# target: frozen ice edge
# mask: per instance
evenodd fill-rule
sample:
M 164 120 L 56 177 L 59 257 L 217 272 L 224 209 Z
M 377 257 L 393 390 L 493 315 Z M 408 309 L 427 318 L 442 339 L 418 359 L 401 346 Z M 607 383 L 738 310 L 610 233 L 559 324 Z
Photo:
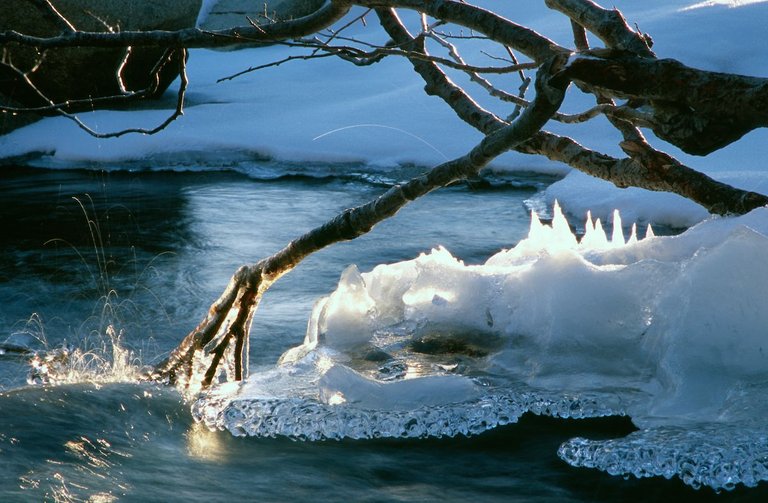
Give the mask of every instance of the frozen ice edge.
M 353 265 L 344 273 L 335 294 L 318 302 L 303 345 L 287 352 L 276 369 L 260 371 L 243 384 L 220 385 L 193 404 L 193 416 L 211 429 L 227 431 L 236 436 L 281 437 L 305 441 L 384 438 L 412 438 L 470 436 L 517 421 L 525 413 L 571 419 L 627 415 L 642 430 L 621 438 L 600 441 L 576 438 L 562 444 L 557 455 L 572 466 L 598 469 L 613 475 L 676 478 L 695 488 L 708 486 L 715 490 L 730 490 L 740 483 L 750 488 L 768 479 L 768 432 L 765 425 L 764 395 L 766 364 L 762 349 L 766 313 L 762 309 L 768 277 L 765 249 L 768 244 L 768 209 L 762 208 L 740 217 L 714 218 L 676 237 L 624 240 L 618 213 L 613 217 L 616 225 L 611 242 L 599 223 L 587 221 L 587 234 L 578 245 L 558 207 L 551 228 L 533 217 L 529 239 L 489 259 L 485 266 L 498 262 L 517 264 L 507 273 L 517 275 L 543 260 L 546 272 L 559 263 L 552 259 L 576 253 L 586 262 L 567 260 L 556 267 L 555 287 L 562 290 L 572 279 L 584 288 L 583 276 L 567 277 L 588 263 L 591 273 L 620 280 L 619 286 L 637 288 L 639 279 L 649 282 L 652 291 L 659 282 L 675 286 L 667 295 L 674 303 L 656 305 L 663 342 L 657 349 L 671 352 L 672 358 L 663 357 L 659 382 L 649 387 L 613 375 L 610 364 L 602 381 L 575 383 L 573 374 L 534 383 L 496 377 L 487 381 L 439 364 L 424 377 L 373 379 L 354 370 L 357 343 L 373 338 L 407 362 L 413 353 L 400 354 L 387 337 L 378 341 L 377 316 L 389 323 L 398 319 L 385 304 L 395 298 L 410 306 L 400 314 L 428 320 L 454 323 L 460 334 L 474 315 L 477 327 L 484 325 L 482 299 L 476 295 L 460 310 L 458 290 L 487 289 L 489 284 L 469 272 L 479 266 L 464 266 L 443 249 L 409 262 L 381 266 L 377 273 L 359 273 Z M 631 326 L 623 324 L 601 343 L 614 342 L 636 354 L 625 338 Z M 405 324 L 403 333 L 389 332 L 394 338 L 418 336 L 418 325 Z M 699 306 L 680 318 L 682 296 Z M 542 278 L 528 277 L 524 285 L 531 295 Z M 620 272 L 633 263 L 644 264 L 639 275 Z M 740 295 L 721 297 L 729 286 L 739 286 Z M 714 302 L 721 302 L 717 320 L 708 318 Z M 564 321 L 573 321 L 574 310 L 559 310 Z M 563 334 L 573 341 L 573 326 L 567 325 Z M 701 325 L 702 317 L 725 325 Z M 662 275 L 650 274 L 647 266 L 659 267 Z M 427 299 L 418 292 L 425 287 L 431 292 Z M 695 297 L 709 290 L 716 296 Z M 505 301 L 498 309 L 513 309 Z M 403 284 L 385 286 L 390 279 Z M 673 282 L 669 272 L 682 276 Z M 602 292 L 601 283 L 590 287 Z M 593 311 L 598 320 L 605 312 Z M 670 315 L 678 324 L 669 325 Z
M 374 410 L 356 407 L 352 404 L 329 405 L 313 399 L 299 398 L 286 399 L 278 398 L 252 399 L 234 398 L 200 399 L 192 406 L 193 417 L 213 430 L 228 431 L 235 436 L 252 436 L 266 438 L 283 437 L 306 441 L 387 438 L 434 438 L 477 435 L 496 427 L 514 423 L 526 412 L 554 417 L 576 419 L 623 415 L 618 397 L 612 403 L 607 397 L 587 394 L 569 395 L 541 394 L 533 392 L 500 392 L 487 394 L 477 399 L 464 402 L 403 410 Z
M 738 426 L 718 424 L 708 424 L 692 428 L 682 428 L 662 427 L 634 432 L 623 438 L 599 441 L 580 438 L 574 438 L 564 443 L 558 450 L 558 456 L 574 467 L 596 468 L 612 475 L 634 476 L 640 478 L 658 476 L 669 479 L 676 475 L 686 484 L 698 489 L 703 486 L 708 486 L 715 490 L 732 490 L 740 483 L 748 487 L 755 487 L 761 481 L 768 480 L 768 428 L 749 429 Z

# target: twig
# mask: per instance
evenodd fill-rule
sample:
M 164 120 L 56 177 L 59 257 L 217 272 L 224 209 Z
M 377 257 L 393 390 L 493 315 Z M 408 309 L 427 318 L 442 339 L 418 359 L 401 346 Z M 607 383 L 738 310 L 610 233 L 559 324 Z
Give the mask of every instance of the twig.
M 288 56 L 280 60 L 247 68 L 225 77 L 220 78 L 217 82 L 228 81 L 246 74 L 271 67 L 279 66 L 287 62 L 297 60 L 306 60 L 338 56 L 359 66 L 366 66 L 376 62 L 387 56 L 397 56 L 434 62 L 455 69 L 472 73 L 503 74 L 516 72 L 526 69 L 532 69 L 537 67 L 537 63 L 527 63 L 512 65 L 504 67 L 490 67 L 476 66 L 456 62 L 448 59 L 419 52 L 402 50 L 394 47 L 377 47 L 371 51 L 366 51 L 350 46 L 331 46 L 324 43 L 304 40 L 295 42 L 281 42 L 279 43 L 290 47 L 309 48 L 313 49 L 312 53 L 304 55 L 296 55 Z
M 42 99 L 47 102 L 48 106 L 40 107 L 21 108 L 15 107 L 0 107 L 0 110 L 16 112 L 42 112 L 53 111 L 75 123 L 78 127 L 94 137 L 102 139 L 118 137 L 133 133 L 152 135 L 164 129 L 184 113 L 183 109 L 188 81 L 186 70 L 187 49 L 180 49 L 179 67 L 180 83 L 176 107 L 173 113 L 157 126 L 151 129 L 141 128 L 131 128 L 109 133 L 100 133 L 88 126 L 76 115 L 65 110 L 74 104 L 132 98 L 152 94 L 158 83 L 158 74 L 164 65 L 171 57 L 172 50 L 166 51 L 166 55 L 155 68 L 154 73 L 155 81 L 153 85 L 137 93 L 85 100 L 73 100 L 58 104 L 48 99 L 30 79 L 28 74 L 20 71 L 14 67 L 11 67 L 34 92 Z
M 518 98 L 524 99 L 525 94 L 531 82 L 531 78 L 526 76 L 522 69 L 521 71 L 520 69 L 519 76 L 521 80 L 521 84 L 518 90 Z M 518 103 L 510 116 L 507 117 L 507 121 L 512 121 L 520 114 L 522 106 L 527 106 L 522 103 Z M 504 46 L 513 63 L 517 63 L 517 59 L 513 51 L 509 46 Z
M 50 0 L 30 0 L 39 6 L 43 12 L 46 12 L 50 14 L 53 21 L 66 31 L 74 33 L 78 30 L 72 25 L 66 17 L 61 14 L 51 2 Z
M 455 45 L 432 32 L 428 32 L 426 36 L 433 40 L 446 49 L 457 65 L 465 67 L 463 69 L 470 79 L 484 89 L 491 95 L 503 101 L 514 103 L 518 105 L 527 106 L 528 102 L 524 99 L 497 88 L 488 80 L 480 76 L 479 72 L 471 70 L 460 55 Z M 521 71 L 520 65 L 514 65 Z

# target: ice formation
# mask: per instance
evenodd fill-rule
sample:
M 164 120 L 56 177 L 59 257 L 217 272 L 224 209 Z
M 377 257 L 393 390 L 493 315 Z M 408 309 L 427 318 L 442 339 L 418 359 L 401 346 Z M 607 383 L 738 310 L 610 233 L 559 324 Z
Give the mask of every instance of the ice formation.
M 610 240 L 601 223 L 588 217 L 583 237 L 578 240 L 557 206 L 550 226 L 533 216 L 529 236 L 512 249 L 500 251 L 482 265 L 466 265 L 441 248 L 409 261 L 379 266 L 364 274 L 352 266 L 343 273 L 337 290 L 316 303 L 303 344 L 285 353 L 276 366 L 255 372 L 243 385 L 226 385 L 201 398 L 194 407 L 195 416 L 211 428 L 227 429 L 236 435 L 281 436 L 304 439 L 449 436 L 476 433 L 515 421 L 525 412 L 571 418 L 621 414 L 630 416 L 640 430 L 626 437 L 605 441 L 573 439 L 561 446 L 560 457 L 571 464 L 638 476 L 677 476 L 693 486 L 706 485 L 719 489 L 768 479 L 767 407 L 764 400 L 768 379 L 765 328 L 768 324 L 768 209 L 762 208 L 740 217 L 710 219 L 677 236 L 655 237 L 650 229 L 640 241 L 633 226 L 626 239 L 618 212 L 614 214 Z

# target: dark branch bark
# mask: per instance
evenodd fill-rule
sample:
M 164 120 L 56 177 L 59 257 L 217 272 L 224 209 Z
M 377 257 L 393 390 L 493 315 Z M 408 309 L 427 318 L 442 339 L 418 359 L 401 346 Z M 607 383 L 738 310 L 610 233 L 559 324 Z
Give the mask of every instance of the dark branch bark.
M 615 97 L 637 100 L 644 104 L 654 132 L 657 136 L 691 154 L 706 155 L 735 141 L 754 129 L 768 126 L 768 79 L 712 72 L 690 68 L 675 60 L 640 58 L 622 52 L 598 51 L 595 57 L 574 58 L 566 71 L 569 77 Z
M 237 43 L 272 42 L 285 39 L 310 35 L 326 28 L 342 18 L 350 9 L 353 0 L 330 0 L 322 8 L 307 16 L 288 21 L 280 21 L 264 25 L 235 27 L 227 30 L 207 31 L 196 28 L 174 31 L 153 30 L 149 31 L 126 31 L 113 33 L 77 31 L 54 37 L 35 37 L 12 31 L 0 32 L 0 47 L 12 43 L 37 47 L 43 49 L 57 47 L 123 47 L 127 46 L 144 47 L 151 46 L 162 47 L 207 48 L 228 46 Z

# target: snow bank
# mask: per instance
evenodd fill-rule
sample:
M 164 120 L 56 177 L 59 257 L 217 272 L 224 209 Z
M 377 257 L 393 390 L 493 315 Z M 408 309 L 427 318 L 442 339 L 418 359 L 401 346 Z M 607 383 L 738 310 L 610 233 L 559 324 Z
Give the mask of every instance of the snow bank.
M 765 428 L 768 357 L 764 328 L 768 325 L 768 209 L 759 209 L 739 218 L 711 218 L 675 237 L 656 237 L 641 231 L 623 232 L 619 215 L 609 240 L 599 221 L 587 221 L 587 233 L 578 244 L 558 207 L 551 228 L 533 218 L 529 237 L 512 249 L 493 255 L 484 265 L 464 265 L 443 248 L 409 261 L 379 266 L 363 274 L 353 266 L 343 273 L 336 292 L 316 303 L 303 345 L 286 352 L 277 366 L 257 372 L 240 388 L 229 386 L 198 401 L 194 414 L 212 428 L 227 429 L 237 435 L 286 436 L 303 439 L 440 436 L 476 433 L 514 421 L 526 411 L 563 417 L 591 417 L 612 414 L 627 414 L 642 430 L 625 438 L 606 441 L 574 439 L 561 446 L 560 456 L 571 464 L 638 476 L 679 476 L 688 484 L 725 488 L 767 480 Z
M 277 46 L 232 52 L 192 50 L 189 66 L 191 84 L 185 116 L 156 136 L 135 135 L 111 140 L 94 140 L 64 118 L 49 118 L 0 138 L 0 158 L 39 166 L 162 169 L 236 169 L 259 177 L 263 160 L 363 163 L 382 169 L 407 162 L 431 166 L 464 153 L 481 139 L 478 132 L 458 120 L 444 103 L 423 93 L 423 83 L 407 62 L 391 58 L 365 69 L 334 59 L 292 62 L 220 83 L 216 81 L 253 65 L 279 60 L 295 52 L 287 48 Z M 705 69 L 760 75 L 768 65 L 764 29 L 768 6 L 763 2 L 631 2 L 627 0 L 613 3 L 634 23 L 654 37 L 656 53 Z M 552 188 L 545 198 L 550 203 L 557 197 L 569 213 L 581 215 L 588 206 L 605 220 L 616 206 L 640 220 L 679 226 L 689 226 L 707 216 L 703 209 L 678 197 L 633 190 L 626 191 L 574 174 Z M 750 190 L 765 185 L 765 177 L 741 176 L 764 169 L 764 159 L 768 158 L 768 137 L 763 129 L 706 158 L 692 158 L 661 142 L 656 143 L 691 166 Z M 547 9 L 542 2 L 527 2 L 523 5 L 486 1 L 479 3 L 498 10 L 511 19 L 531 27 L 562 44 L 570 45 L 570 26 L 563 16 Z M 173 109 L 173 89 L 162 103 L 142 111 L 99 111 L 81 114 L 85 122 L 100 131 L 112 131 L 131 126 L 155 126 Z M 616 133 L 602 120 L 579 125 L 549 124 L 553 131 L 571 135 L 584 144 L 619 156 Z M 568 168 L 536 157 L 512 153 L 499 159 L 496 168 L 534 170 L 565 173 Z M 373 22 L 353 27 L 350 33 L 379 44 L 387 39 Z M 593 104 L 589 96 L 572 91 L 564 107 L 569 111 L 582 111 Z M 503 115 L 509 111 L 481 95 L 477 98 Z M 201 17 L 212 3 L 205 2 Z M 479 63 L 494 64 L 489 58 Z

